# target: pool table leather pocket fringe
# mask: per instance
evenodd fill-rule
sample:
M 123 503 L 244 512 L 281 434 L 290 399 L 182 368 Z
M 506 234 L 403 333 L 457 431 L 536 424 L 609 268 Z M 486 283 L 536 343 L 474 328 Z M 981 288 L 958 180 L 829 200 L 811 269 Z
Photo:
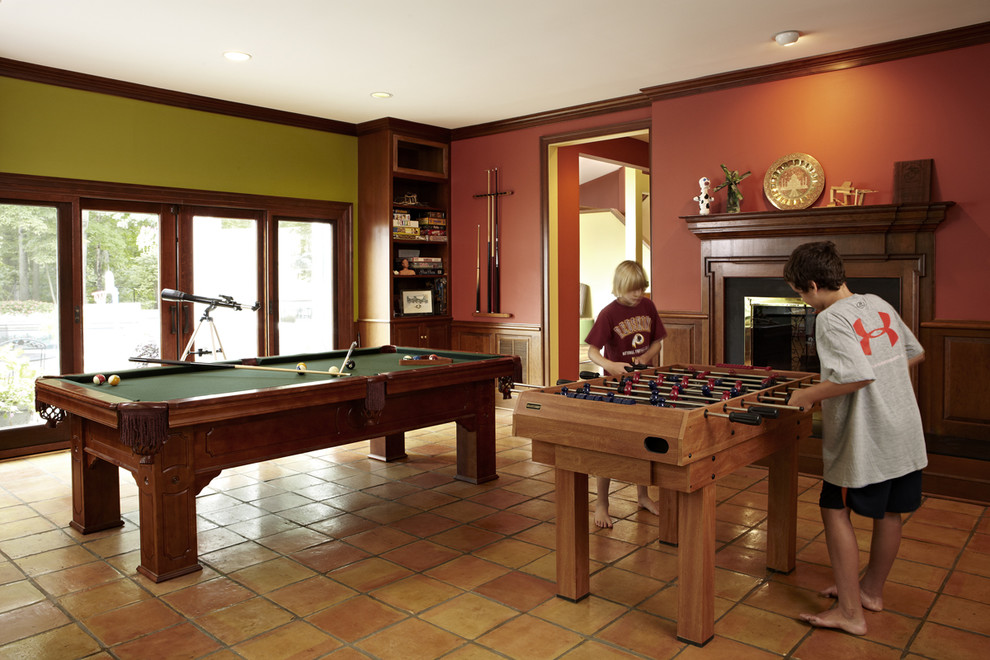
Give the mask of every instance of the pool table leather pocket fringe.
M 148 402 L 122 403 L 118 405 L 118 419 L 121 443 L 129 447 L 137 454 L 142 456 L 141 463 L 152 463 L 154 455 L 160 452 L 167 436 L 168 426 L 168 407 L 166 403 Z

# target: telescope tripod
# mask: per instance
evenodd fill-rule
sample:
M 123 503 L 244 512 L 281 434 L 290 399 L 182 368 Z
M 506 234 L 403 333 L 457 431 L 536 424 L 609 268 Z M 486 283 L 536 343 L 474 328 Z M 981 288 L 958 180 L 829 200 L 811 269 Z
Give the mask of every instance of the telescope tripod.
M 213 354 L 215 360 L 217 355 L 221 355 L 226 361 L 226 355 L 220 338 L 213 319 L 211 313 L 218 305 L 212 304 L 206 308 L 186 346 L 180 358 L 180 362 L 186 360 L 197 337 L 204 324 L 208 324 L 209 328 L 212 352 L 205 349 L 198 349 L 192 352 L 195 355 Z

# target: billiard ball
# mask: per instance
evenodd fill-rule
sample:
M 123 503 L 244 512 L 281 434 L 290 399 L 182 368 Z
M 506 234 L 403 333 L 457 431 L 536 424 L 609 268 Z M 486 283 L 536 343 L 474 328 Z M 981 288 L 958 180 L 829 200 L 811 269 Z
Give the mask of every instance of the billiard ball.
M 406 360 L 410 360 L 414 359 L 411 355 L 407 355 L 402 359 Z
M 98 385 L 102 385 L 107 380 L 105 376 L 102 374 L 97 374 L 92 379 L 94 384 Z
M 112 386 L 114 386 L 118 385 L 121 381 L 120 377 L 117 375 L 112 375 L 107 378 L 107 382 Z
M 332 374 L 338 374 L 339 370 L 337 366 L 331 366 L 329 369 L 329 373 Z
M 296 365 L 296 369 L 299 373 L 299 375 L 306 375 L 302 372 L 305 372 L 307 369 L 307 365 L 303 362 L 301 362 Z
M 439 356 L 435 354 L 430 354 L 427 359 L 431 360 L 435 360 L 439 359 Z
M 345 365 L 347 369 L 352 370 L 355 368 L 356 364 L 354 360 L 348 360 Z

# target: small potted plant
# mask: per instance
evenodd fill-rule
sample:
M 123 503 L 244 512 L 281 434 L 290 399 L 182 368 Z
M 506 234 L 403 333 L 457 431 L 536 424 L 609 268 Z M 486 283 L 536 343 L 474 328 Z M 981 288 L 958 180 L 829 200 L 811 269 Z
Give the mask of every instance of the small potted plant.
M 740 207 L 743 197 L 737 185 L 744 179 L 750 175 L 752 171 L 748 171 L 741 175 L 736 171 L 731 171 L 723 164 L 720 165 L 725 175 L 726 180 L 714 188 L 712 192 L 717 192 L 723 188 L 727 188 L 727 195 L 726 212 L 731 214 L 740 212 Z

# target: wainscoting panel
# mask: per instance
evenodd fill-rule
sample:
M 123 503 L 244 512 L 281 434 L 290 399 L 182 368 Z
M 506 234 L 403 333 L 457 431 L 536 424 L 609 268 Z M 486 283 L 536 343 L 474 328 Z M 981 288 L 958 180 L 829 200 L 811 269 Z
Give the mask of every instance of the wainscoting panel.
M 511 355 L 517 355 L 521 361 L 523 382 L 532 385 L 543 385 L 542 332 L 540 326 L 518 324 L 498 323 L 454 322 L 451 327 L 452 335 L 452 349 L 470 352 Z
M 924 404 L 923 413 L 927 432 L 938 435 L 969 439 L 981 444 L 986 456 L 990 458 L 990 399 L 990 322 L 936 320 L 922 324 L 920 339 L 926 350 L 926 359 L 921 366 L 921 391 Z
M 706 314 L 686 312 L 658 311 L 668 334 L 664 341 L 660 360 L 660 364 L 708 364 L 708 318 Z

